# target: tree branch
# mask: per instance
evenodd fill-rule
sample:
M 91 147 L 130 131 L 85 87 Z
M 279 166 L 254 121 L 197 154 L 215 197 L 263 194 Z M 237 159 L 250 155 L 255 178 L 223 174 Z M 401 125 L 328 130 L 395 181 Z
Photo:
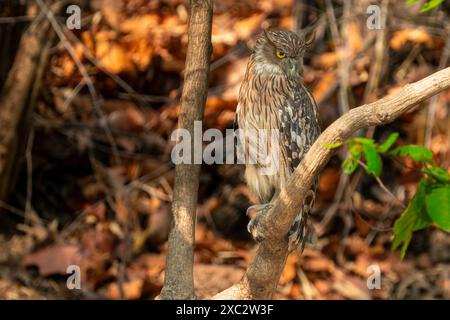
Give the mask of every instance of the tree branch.
M 414 109 L 417 105 L 434 95 L 450 87 L 450 67 L 433 74 L 419 81 L 407 85 L 396 93 L 375 102 L 355 108 L 344 114 L 325 130 L 311 148 L 295 171 L 288 184 L 282 190 L 272 209 L 260 220 L 259 227 L 266 238 L 259 246 L 255 257 L 249 266 L 242 280 L 237 284 L 216 295 L 214 299 L 270 299 L 277 285 L 287 257 L 287 239 L 286 235 L 300 208 L 306 193 L 310 188 L 314 179 L 321 171 L 336 151 L 323 146 L 328 143 L 343 142 L 350 138 L 352 134 L 361 129 L 391 122 L 404 113 Z
M 174 221 L 169 237 L 169 244 L 166 265 L 164 286 L 160 295 L 160 299 L 195 299 L 193 275 L 195 229 L 197 198 L 200 168 L 200 164 L 182 164 L 176 166 L 172 210 Z M 210 63 L 213 0 L 190 0 L 189 40 L 186 61 L 185 76 L 179 120 L 179 127 L 187 129 L 192 137 L 194 137 L 194 121 L 202 120 L 207 94 L 207 79 Z M 191 159 L 194 159 L 194 140 L 192 138 Z

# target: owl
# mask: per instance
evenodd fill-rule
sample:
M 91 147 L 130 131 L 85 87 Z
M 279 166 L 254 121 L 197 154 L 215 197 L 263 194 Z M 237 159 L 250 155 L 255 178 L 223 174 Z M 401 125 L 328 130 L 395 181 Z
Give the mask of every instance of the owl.
M 259 139 L 253 142 L 257 150 L 263 149 L 269 151 L 268 158 L 254 157 L 252 161 L 245 161 L 245 179 L 250 189 L 259 200 L 259 204 L 250 207 L 247 211 L 256 210 L 256 215 L 250 221 L 247 228 L 257 241 L 265 237 L 259 232 L 257 227 L 259 219 L 264 215 L 271 206 L 308 150 L 320 134 L 320 127 L 317 106 L 311 94 L 304 85 L 302 80 L 303 64 L 303 56 L 313 40 L 313 36 L 284 30 L 265 31 L 258 37 L 249 60 L 244 78 L 239 91 L 239 98 L 235 116 L 234 127 L 241 132 L 255 131 L 260 132 L 278 132 L 278 138 L 275 143 L 272 139 Z M 317 180 L 306 196 L 301 209 L 287 235 L 290 251 L 299 248 L 303 249 L 306 240 L 310 239 L 313 235 L 312 228 L 308 222 L 308 216 L 314 202 Z M 267 174 L 261 169 L 267 164 L 267 159 L 278 162 L 276 173 Z M 243 151 L 248 152 L 249 148 Z

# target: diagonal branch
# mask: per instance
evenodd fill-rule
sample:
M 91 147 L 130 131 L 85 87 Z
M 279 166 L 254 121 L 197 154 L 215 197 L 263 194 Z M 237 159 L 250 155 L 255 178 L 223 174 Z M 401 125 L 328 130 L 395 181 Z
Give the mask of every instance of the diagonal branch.
M 214 299 L 270 299 L 275 290 L 287 256 L 287 239 L 286 235 L 300 208 L 306 193 L 309 189 L 314 179 L 321 171 L 336 151 L 323 146 L 328 143 L 343 142 L 352 136 L 357 131 L 367 127 L 385 124 L 391 122 L 401 115 L 414 109 L 418 104 L 450 87 L 450 67 L 433 74 L 419 81 L 407 85 L 396 93 L 372 103 L 355 108 L 344 114 L 325 130 L 316 141 L 295 171 L 289 182 L 281 192 L 272 209 L 261 219 L 259 227 L 266 238 L 259 246 L 255 257 L 249 266 L 244 276 L 240 282 L 215 296 Z

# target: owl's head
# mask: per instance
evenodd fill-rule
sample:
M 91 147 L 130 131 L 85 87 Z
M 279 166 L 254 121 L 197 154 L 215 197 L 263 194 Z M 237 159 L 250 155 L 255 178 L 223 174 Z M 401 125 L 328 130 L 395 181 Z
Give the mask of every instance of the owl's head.
M 258 38 L 254 50 L 255 65 L 256 69 L 262 72 L 275 73 L 283 73 L 288 77 L 294 79 L 298 79 L 302 71 L 303 65 L 303 57 L 305 52 L 311 45 L 314 39 L 314 34 L 297 33 L 286 30 L 265 30 Z

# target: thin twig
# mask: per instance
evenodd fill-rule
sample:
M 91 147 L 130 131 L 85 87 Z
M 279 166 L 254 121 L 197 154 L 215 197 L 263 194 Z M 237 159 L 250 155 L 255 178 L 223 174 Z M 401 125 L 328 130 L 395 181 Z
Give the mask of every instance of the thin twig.
M 81 90 L 86 84 L 84 79 L 82 79 L 76 86 L 72 91 L 69 97 L 66 99 L 65 100 L 63 104 L 63 110 L 65 110 L 68 108 L 79 93 Z
M 0 17 L 0 24 L 12 24 L 22 22 L 28 22 L 33 21 L 35 17 L 29 16 L 17 16 L 15 17 Z
M 32 211 L 32 207 L 31 203 L 32 199 L 33 177 L 33 166 L 32 151 L 34 140 L 34 127 L 32 126 L 29 134 L 25 154 L 26 158 L 27 180 L 27 190 L 26 194 L 25 213 L 25 224 L 29 223 L 29 215 Z
M 54 14 L 51 12 L 42 0 L 36 0 L 41 9 L 45 14 L 49 20 L 61 43 L 67 51 L 75 63 L 87 86 L 91 95 L 93 107 L 99 117 L 100 123 L 104 128 L 107 138 L 110 144 L 112 149 L 113 155 L 117 164 L 121 164 L 121 159 L 118 150 L 117 145 L 107 122 L 105 116 L 101 107 L 101 99 L 98 95 L 93 82 L 86 69 L 76 53 L 74 48 L 69 42 L 61 27 L 55 18 Z
M 339 41 L 339 45 L 342 55 L 338 55 L 338 64 L 340 84 L 339 91 L 339 103 L 341 115 L 348 111 L 350 107 L 349 104 L 348 90 L 349 88 L 349 78 L 350 68 L 349 59 L 350 55 L 349 32 L 349 20 L 345 19 L 342 23 L 341 32 L 341 38 Z M 344 0 L 344 18 L 350 17 L 351 0 Z
M 386 192 L 398 205 L 404 209 L 405 207 L 405 206 L 402 201 L 399 200 L 385 185 L 380 178 L 374 175 L 372 175 L 373 179 L 374 177 L 376 181 L 384 192 Z M 367 170 L 368 168 L 366 164 L 360 160 L 358 160 L 359 164 L 365 169 Z
M 382 0 L 381 7 L 380 27 L 377 31 L 374 53 L 375 53 L 375 62 L 372 66 L 370 70 L 369 78 L 366 85 L 364 96 L 364 103 L 367 103 L 369 98 L 370 94 L 376 91 L 379 85 L 384 58 L 386 54 L 386 40 L 387 18 L 388 16 L 387 9 L 389 5 L 389 0 Z
M 363 57 L 363 53 L 371 46 L 374 41 L 376 37 L 374 33 L 370 33 L 367 38 L 363 41 L 363 44 L 361 50 L 352 57 L 350 57 L 350 62 L 349 66 L 350 68 L 354 66 L 359 59 L 359 58 Z M 334 82 L 322 96 L 321 99 L 317 101 L 319 108 L 323 106 L 323 103 L 329 99 L 333 94 L 339 86 L 339 85 L 338 81 Z
M 25 216 L 25 211 L 23 211 L 1 200 L 0 201 L 0 208 L 4 209 L 20 217 L 24 218 Z
M 156 170 L 136 179 L 131 181 L 124 185 L 124 193 L 128 192 L 131 187 L 131 185 L 137 181 L 141 182 L 146 183 L 150 182 L 173 169 L 173 165 L 169 164 L 160 167 Z M 73 233 L 82 222 L 86 215 L 89 209 L 85 209 L 74 214 L 76 217 L 73 221 L 66 226 L 61 231 L 58 235 L 56 243 L 61 241 L 68 236 Z M 91 205 L 93 207 L 97 206 L 103 202 L 108 201 L 108 199 L 111 199 L 111 195 L 106 195 Z M 2 204 L 0 201 L 0 206 Z
M 319 224 L 316 231 L 318 236 L 320 236 L 324 234 L 326 230 L 328 225 L 338 210 L 345 190 L 348 184 L 348 175 L 341 173 L 337 189 L 335 193 L 333 201 L 324 214 L 322 219 Z
M 79 40 L 71 30 L 65 28 L 68 38 L 72 41 L 78 44 L 87 60 L 88 60 L 101 71 L 109 77 L 121 87 L 132 97 L 138 102 L 141 107 L 144 106 L 146 101 L 125 81 L 118 75 L 111 72 L 94 56 L 93 56 L 84 43 Z M 165 96 L 160 98 L 166 98 Z
M 385 232 L 393 230 L 393 228 L 391 227 L 384 228 L 382 227 L 381 226 L 383 222 L 391 213 L 393 205 L 393 202 L 390 202 L 387 206 L 383 213 L 382 213 L 375 226 L 371 225 L 370 223 L 365 220 L 357 213 L 361 218 L 361 222 L 362 221 L 368 225 L 371 229 L 371 230 L 367 236 L 366 235 L 365 242 L 369 245 L 370 245 L 378 232 Z M 394 190 L 395 193 L 402 192 L 404 193 L 404 187 L 397 187 L 395 191 Z

